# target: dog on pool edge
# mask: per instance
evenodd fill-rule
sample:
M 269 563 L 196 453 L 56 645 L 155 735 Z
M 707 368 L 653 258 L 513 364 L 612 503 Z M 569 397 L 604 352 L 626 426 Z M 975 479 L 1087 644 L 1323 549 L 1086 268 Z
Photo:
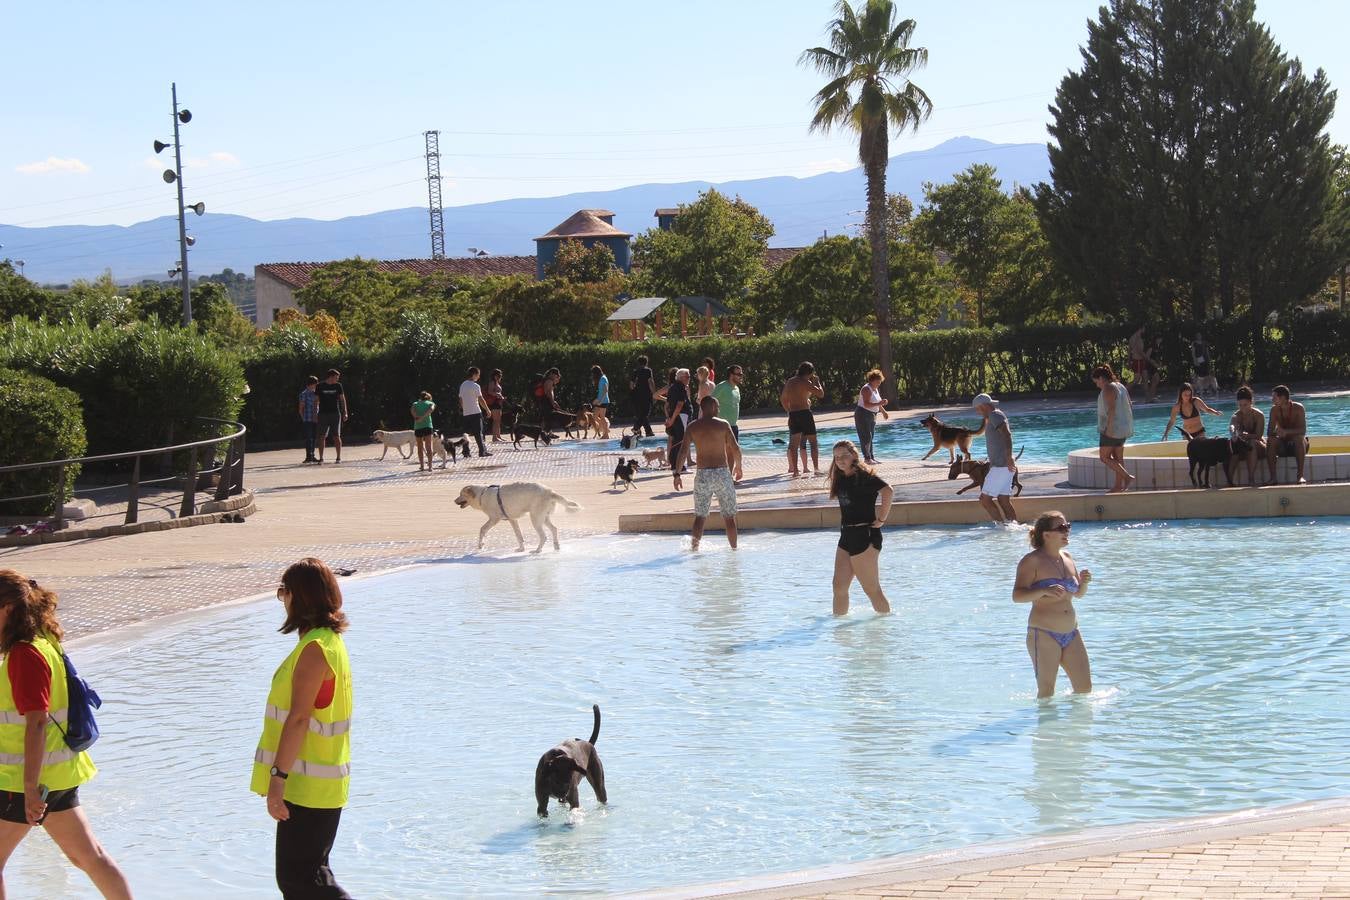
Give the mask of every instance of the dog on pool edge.
M 589 740 L 568 739 L 547 751 L 540 757 L 535 774 L 535 790 L 538 817 L 545 818 L 549 815 L 547 809 L 550 798 L 565 802 L 571 810 L 580 807 L 578 789 L 581 778 L 586 777 L 600 803 L 607 804 L 603 766 L 594 746 L 600 731 L 601 715 L 597 704 L 593 706 L 594 725 Z
M 933 441 L 933 447 L 921 458 L 925 460 L 941 449 L 948 449 L 951 463 L 956 462 L 957 450 L 968 458 L 972 456 L 970 446 L 972 438 L 984 434 L 987 424 L 987 418 L 976 431 L 963 426 L 948 425 L 931 413 L 918 424 L 928 429 Z
M 1233 486 L 1232 471 L 1234 462 L 1230 440 L 1226 438 L 1197 438 L 1187 443 L 1188 470 L 1190 479 L 1194 487 L 1211 488 L 1211 470 L 1217 466 L 1222 466 L 1228 485 Z M 1218 487 L 1216 477 L 1214 486 Z
M 502 485 L 466 485 L 454 502 L 462 509 L 475 508 L 487 515 L 487 520 L 480 530 L 478 549 L 482 549 L 486 533 L 497 524 L 504 520 L 510 524 L 516 536 L 519 552 L 525 549 L 522 533 L 516 520 L 528 515 L 539 537 L 539 543 L 533 553 L 540 553 L 547 541 L 544 526 L 551 532 L 554 550 L 560 550 L 558 531 L 550 519 L 555 506 L 562 505 L 570 511 L 580 510 L 581 506 L 540 484 L 528 482 L 515 482 Z
M 960 456 L 949 466 L 948 480 L 954 480 L 963 474 L 971 477 L 972 483 L 958 490 L 958 495 L 977 487 L 982 487 L 986 477 L 991 468 L 989 460 L 981 460 L 977 461 L 965 456 Z M 1023 488 L 1020 482 L 1019 473 L 1014 473 L 1013 484 L 1016 490 L 1014 496 L 1020 496 Z M 1018 450 L 1013 461 L 1019 460 L 1022 453 L 1023 448 Z

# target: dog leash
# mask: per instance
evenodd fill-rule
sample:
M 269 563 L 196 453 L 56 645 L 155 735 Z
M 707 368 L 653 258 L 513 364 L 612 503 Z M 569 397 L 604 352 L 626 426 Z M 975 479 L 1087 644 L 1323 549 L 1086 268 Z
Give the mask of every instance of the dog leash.
M 498 505 L 503 517 L 510 518 L 505 509 L 501 497 L 501 489 L 500 485 L 495 485 L 495 484 L 488 487 L 496 489 L 496 498 Z

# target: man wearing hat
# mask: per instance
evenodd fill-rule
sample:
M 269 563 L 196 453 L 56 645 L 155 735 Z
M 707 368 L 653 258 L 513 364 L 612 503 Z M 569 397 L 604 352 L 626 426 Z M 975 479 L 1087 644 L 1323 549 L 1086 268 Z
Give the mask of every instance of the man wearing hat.
M 1011 498 L 1016 465 L 1013 456 L 1013 442 L 1007 415 L 997 407 L 997 402 L 988 393 L 982 393 L 973 398 L 972 405 L 986 420 L 984 434 L 990 469 L 981 487 L 979 498 L 981 504 L 996 524 L 1013 523 L 1018 522 Z

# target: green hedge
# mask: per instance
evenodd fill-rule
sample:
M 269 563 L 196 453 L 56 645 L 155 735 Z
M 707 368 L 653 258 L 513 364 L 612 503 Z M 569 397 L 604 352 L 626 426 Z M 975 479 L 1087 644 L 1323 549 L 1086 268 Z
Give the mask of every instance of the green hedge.
M 362 436 L 379 427 L 409 428 L 408 406 L 419 391 L 429 390 L 440 404 L 439 422 L 457 410 L 457 388 L 470 364 L 504 370 L 508 396 L 521 401 L 531 377 L 555 365 L 564 375 L 556 394 L 563 407 L 574 408 L 593 397 L 589 368 L 597 363 L 609 374 L 619 422 L 629 419 L 627 379 L 639 352 L 648 355 L 660 385 L 669 366 L 695 367 L 704 356 L 713 356 L 721 374 L 731 362 L 744 366 L 743 410 L 777 409 L 781 384 L 804 359 L 816 363 L 826 390 L 825 405 L 848 405 L 877 356 L 875 336 L 859 328 L 777 334 L 747 339 L 703 338 L 581 344 L 522 344 L 501 338 L 449 338 L 436 327 L 406 328 L 389 348 L 378 351 L 323 347 L 305 342 L 267 347 L 244 363 L 251 391 L 242 417 L 260 441 L 298 441 L 296 399 L 306 374 L 322 375 L 330 366 L 342 370 L 352 418 L 347 428 Z M 1127 326 L 1059 326 L 948 330 L 894 334 L 896 387 L 903 402 L 914 404 L 966 400 L 982 390 L 1005 396 L 1091 390 L 1090 369 L 1103 361 L 1119 372 L 1128 371 Z M 1350 374 L 1350 318 L 1336 313 L 1314 317 L 1300 316 L 1256 330 L 1244 319 L 1204 325 L 1220 379 L 1227 385 L 1255 378 L 1268 381 L 1343 378 Z M 1192 377 L 1188 340 L 1196 328 L 1180 325 L 1164 332 L 1163 371 L 1169 385 Z
M 243 404 L 244 380 L 239 358 L 192 331 L 162 328 L 141 322 L 123 326 L 72 324 L 46 325 L 16 319 L 0 331 L 0 366 L 30 371 L 77 393 L 82 403 L 90 455 L 141 449 L 208 436 L 208 426 L 192 421 L 197 415 L 234 420 Z
M 79 395 L 46 379 L 24 372 L 0 369 L 0 446 L 6 449 L 0 456 L 4 466 L 83 456 L 86 451 L 86 438 Z M 0 502 L 0 517 L 43 516 L 53 513 L 51 498 L 56 494 L 58 473 L 56 468 L 0 474 L 0 497 L 17 497 L 42 493 L 45 497 L 29 500 Z M 71 498 L 80 467 L 75 465 L 66 469 L 62 495 L 63 501 Z

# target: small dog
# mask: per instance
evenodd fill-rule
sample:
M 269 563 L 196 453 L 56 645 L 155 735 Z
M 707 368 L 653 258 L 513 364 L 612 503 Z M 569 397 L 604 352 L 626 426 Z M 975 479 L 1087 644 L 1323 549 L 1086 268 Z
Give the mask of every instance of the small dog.
M 921 458 L 925 460 L 941 449 L 948 449 L 951 463 L 956 463 L 958 447 L 964 456 L 971 457 L 970 443 L 973 437 L 981 435 L 985 432 L 987 420 L 983 421 L 978 429 L 974 430 L 961 426 L 950 426 L 938 419 L 934 413 L 923 419 L 919 424 L 928 429 L 933 438 L 933 448 Z
M 581 777 L 585 777 L 600 803 L 607 804 L 603 767 L 595 747 L 600 729 L 601 716 L 598 705 L 593 705 L 594 726 L 589 740 L 573 739 L 565 740 L 542 755 L 537 765 L 535 776 L 535 790 L 538 817 L 545 818 L 549 815 L 547 809 L 550 798 L 565 802 L 571 810 L 580 807 L 578 789 Z
M 670 464 L 667 455 L 667 448 L 663 446 L 652 450 L 645 450 L 641 451 L 644 459 L 644 464 L 649 466 L 654 462 L 661 468 L 669 467 Z
M 1233 458 L 1231 444 L 1228 438 L 1202 438 L 1189 441 L 1187 445 L 1188 470 L 1190 479 L 1194 487 L 1211 488 L 1210 474 L 1213 467 L 1222 465 L 1226 480 L 1229 486 L 1233 486 L 1232 473 Z
M 386 457 L 388 449 L 392 447 L 396 448 L 404 460 L 409 459 L 415 449 L 415 436 L 412 430 L 389 431 L 385 430 L 375 430 L 372 435 L 373 439 L 383 445 L 383 451 L 380 458 L 382 460 Z M 404 446 L 408 452 L 404 453 Z
M 437 431 L 433 433 L 432 447 L 441 458 L 440 468 L 445 469 L 448 463 L 457 461 L 457 456 L 465 459 L 469 459 L 471 446 L 467 436 L 462 433 L 457 435 L 444 435 Z
M 564 426 L 564 432 L 566 436 L 582 439 L 589 437 L 589 431 L 595 428 L 590 404 L 586 404 L 576 413 L 574 418 Z
M 624 484 L 625 491 L 630 487 L 636 488 L 637 486 L 633 481 L 634 476 L 638 470 L 639 465 L 636 459 L 630 459 L 626 461 L 621 457 L 614 471 L 614 478 L 612 483 L 612 487 L 617 487 L 621 480 Z
M 948 480 L 954 480 L 963 474 L 971 477 L 972 483 L 958 490 L 957 495 L 982 486 L 991 468 L 991 463 L 987 460 L 976 461 L 968 457 L 959 457 L 949 466 Z M 1013 484 L 1016 490 L 1014 496 L 1019 496 L 1023 489 L 1020 482 L 1019 473 L 1014 473 Z M 1022 456 L 1023 447 L 1016 452 L 1014 462 Z
M 623 433 L 619 439 L 619 445 L 621 449 L 627 450 L 636 449 L 640 441 L 640 437 L 638 433 Z
M 513 447 L 518 450 L 523 439 L 533 438 L 535 449 L 541 440 L 547 447 L 557 436 L 538 426 L 516 422 L 511 431 Z
M 528 514 L 539 537 L 539 544 L 533 552 L 540 553 L 547 539 L 543 526 L 551 530 L 554 549 L 559 550 L 558 532 L 550 518 L 555 507 L 561 504 L 570 511 L 581 510 L 580 505 L 537 483 L 516 482 L 503 485 L 469 485 L 464 487 L 454 502 L 462 509 L 472 507 L 486 514 L 487 520 L 480 530 L 478 549 L 482 549 L 485 536 L 492 527 L 504 520 L 510 523 L 517 539 L 519 552 L 525 549 L 522 533 L 516 520 Z

